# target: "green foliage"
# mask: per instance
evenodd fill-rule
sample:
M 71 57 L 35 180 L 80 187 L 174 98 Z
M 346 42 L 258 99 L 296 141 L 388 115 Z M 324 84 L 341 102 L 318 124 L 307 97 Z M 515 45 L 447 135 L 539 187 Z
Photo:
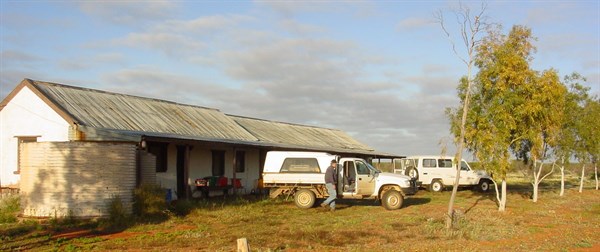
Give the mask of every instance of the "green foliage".
M 17 215 L 20 210 L 20 197 L 17 195 L 13 195 L 0 199 L 0 224 L 5 223 L 13 223 L 17 221 Z
M 166 213 L 167 207 L 165 196 L 166 194 L 166 190 L 157 185 L 145 184 L 134 190 L 134 196 L 133 213 L 138 216 L 143 218 L 154 219 L 163 219 L 167 217 Z
M 108 203 L 107 210 L 108 210 L 109 218 L 108 220 L 110 225 L 114 227 L 123 227 L 128 225 L 130 221 L 130 219 L 121 199 L 118 195 L 116 195 L 111 198 Z
M 597 97 L 585 100 L 581 110 L 581 116 L 578 121 L 579 123 L 576 129 L 579 137 L 576 146 L 576 156 L 580 162 L 588 162 L 597 163 L 600 157 L 600 128 L 599 124 L 600 120 L 600 98 Z
M 498 33 L 499 29 L 490 29 L 487 36 L 483 38 L 477 49 L 475 65 L 480 69 L 472 83 L 471 107 L 468 113 L 465 128 L 465 145 L 482 163 L 482 167 L 487 170 L 499 175 L 504 180 L 510 168 L 509 158 L 511 149 L 519 152 L 520 145 L 516 143 L 525 137 L 524 128 L 519 124 L 525 121 L 532 121 L 531 115 L 539 108 L 528 103 L 533 94 L 536 72 L 530 69 L 529 65 L 531 54 L 536 50 L 532 43 L 534 39 L 530 29 L 522 26 L 514 26 L 507 36 Z M 456 136 L 460 134 L 458 125 L 459 109 L 448 109 L 447 112 L 451 122 L 452 133 Z M 466 82 L 463 77 L 458 88 L 460 99 L 465 100 Z

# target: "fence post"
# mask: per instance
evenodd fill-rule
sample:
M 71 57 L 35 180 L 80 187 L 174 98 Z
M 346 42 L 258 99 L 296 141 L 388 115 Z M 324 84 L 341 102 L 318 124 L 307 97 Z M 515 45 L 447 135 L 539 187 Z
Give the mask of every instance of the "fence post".
M 246 252 L 250 251 L 249 246 L 247 240 L 247 238 L 240 238 L 238 239 L 237 240 L 237 251 L 240 252 Z

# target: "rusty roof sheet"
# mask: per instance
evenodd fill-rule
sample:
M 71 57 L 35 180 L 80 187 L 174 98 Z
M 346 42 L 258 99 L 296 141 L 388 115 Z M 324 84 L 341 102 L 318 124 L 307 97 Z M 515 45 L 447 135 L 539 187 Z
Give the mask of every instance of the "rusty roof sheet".
M 32 81 L 33 85 L 49 99 L 67 113 L 76 124 L 94 128 L 161 133 L 194 136 L 216 139 L 222 139 L 252 141 L 259 140 L 238 125 L 233 119 L 216 109 L 194 106 L 167 101 L 121 94 L 38 81 Z
M 265 142 L 297 146 L 327 148 L 332 149 L 359 150 L 373 151 L 372 148 L 359 142 L 340 130 L 287 123 L 230 115 L 235 121 L 251 133 L 261 141 Z
M 210 141 L 251 146 L 330 151 L 342 153 L 359 153 L 369 155 L 392 155 L 374 151 L 372 148 L 359 142 L 340 130 L 265 120 L 225 114 L 216 109 L 177 103 L 163 100 L 135 96 L 46 82 L 25 79 L 9 96 L 13 96 L 22 86 L 29 86 L 44 100 L 77 129 L 92 140 L 103 141 L 137 141 L 143 136 L 176 139 L 185 139 L 195 141 Z M 2 103 L 3 105 L 11 100 L 8 96 Z

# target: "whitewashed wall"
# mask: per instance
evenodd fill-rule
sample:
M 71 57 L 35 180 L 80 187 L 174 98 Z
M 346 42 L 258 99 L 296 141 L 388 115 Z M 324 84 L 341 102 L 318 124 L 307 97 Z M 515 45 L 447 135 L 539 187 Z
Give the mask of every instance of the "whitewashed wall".
M 21 149 L 22 167 L 20 188 L 21 192 L 21 206 L 24 216 L 45 217 L 55 217 L 74 216 L 78 217 L 107 216 L 107 207 L 110 200 L 116 196 L 120 197 L 126 209 L 130 214 L 133 200 L 133 193 L 136 183 L 136 146 L 132 144 L 123 144 L 92 142 L 39 142 L 23 144 Z
M 45 103 L 26 86 L 0 111 L 0 182 L 2 187 L 11 186 L 18 187 L 19 175 L 13 173 L 17 171 L 18 139 L 14 136 L 40 136 L 37 141 L 68 141 L 68 134 L 69 124 Z
M 195 179 L 212 176 L 212 150 L 220 150 L 225 151 L 225 176 L 228 177 L 230 184 L 233 177 L 233 158 L 234 152 L 233 148 L 219 148 L 211 149 L 204 146 L 194 146 L 190 152 L 189 169 L 189 175 L 188 186 L 194 187 Z M 256 189 L 257 183 L 259 176 L 259 149 L 235 149 L 246 152 L 246 168 L 244 173 L 237 173 L 236 178 L 240 179 L 245 193 L 250 193 L 252 189 Z M 176 165 L 177 149 L 175 144 L 169 144 L 167 161 L 168 167 L 166 172 L 161 172 L 156 174 L 158 184 L 165 188 L 172 189 L 173 191 L 177 190 L 176 178 Z

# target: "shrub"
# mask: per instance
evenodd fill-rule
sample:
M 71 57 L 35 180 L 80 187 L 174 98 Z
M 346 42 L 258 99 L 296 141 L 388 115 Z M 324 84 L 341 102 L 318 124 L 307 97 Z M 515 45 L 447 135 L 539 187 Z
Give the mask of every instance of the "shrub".
M 12 195 L 7 197 L 0 199 L 0 224 L 3 223 L 13 223 L 17 221 L 17 217 L 16 217 L 20 209 L 20 197 L 17 195 Z
M 134 196 L 133 213 L 138 216 L 144 218 L 165 218 L 166 214 L 167 206 L 165 197 L 166 195 L 166 190 L 157 185 L 148 184 L 144 184 L 134 190 Z
M 108 202 L 108 206 L 107 208 L 109 216 L 109 222 L 111 226 L 120 227 L 126 226 L 128 223 L 128 215 L 126 210 L 120 197 L 121 196 L 115 195 L 117 196 L 112 197 L 110 201 Z
M 190 213 L 195 207 L 195 205 L 191 202 L 187 200 L 177 200 L 172 204 L 172 209 L 171 211 L 175 214 L 179 216 L 184 216 Z

